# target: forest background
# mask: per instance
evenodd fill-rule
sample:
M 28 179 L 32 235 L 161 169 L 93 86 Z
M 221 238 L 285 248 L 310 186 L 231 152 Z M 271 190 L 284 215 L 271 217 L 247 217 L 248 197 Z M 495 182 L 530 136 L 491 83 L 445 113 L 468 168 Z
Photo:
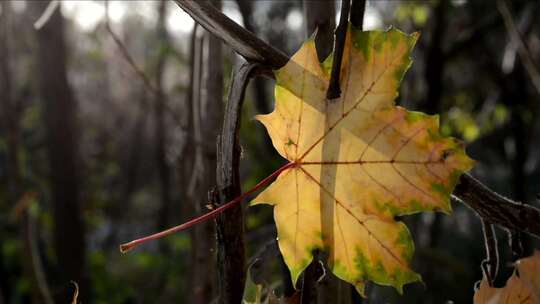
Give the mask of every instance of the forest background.
M 64 1 L 47 17 L 48 1 L 0 1 L 0 303 L 68 303 L 74 291 L 72 280 L 78 283 L 82 303 L 212 303 L 217 297 L 216 235 L 212 221 L 121 255 L 118 244 L 176 224 L 207 211 L 208 193 L 216 184 L 216 139 L 221 129 L 224 107 L 233 68 L 240 59 L 231 49 L 198 25 L 172 1 Z M 540 127 L 536 120 L 540 109 L 540 3 L 532 1 L 373 1 L 365 3 L 364 30 L 395 27 L 405 32 L 421 31 L 420 40 L 413 53 L 414 62 L 401 87 L 397 103 L 407 108 L 440 115 L 442 132 L 466 141 L 468 154 L 478 162 L 472 174 L 491 188 L 514 199 L 538 206 L 538 186 L 540 179 Z M 381 302 L 402 303 L 471 303 L 475 283 L 482 278 L 480 266 L 485 254 L 480 221 L 471 209 L 455 203 L 453 216 L 427 213 L 404 217 L 417 246 L 413 268 L 422 275 L 424 283 L 406 285 L 403 296 L 388 288 L 372 285 L 368 286 L 368 300 L 361 300 L 352 287 L 327 275 L 318 285 L 335 287 L 342 296 L 331 303 Z M 289 56 L 314 32 L 317 25 L 330 42 L 339 10 L 339 1 L 213 1 L 226 15 Z M 248 189 L 283 163 L 261 125 L 251 117 L 273 110 L 273 79 L 259 76 L 249 83 L 242 112 L 240 139 L 242 150 L 240 166 L 242 188 Z M 264 268 L 255 273 L 282 295 L 295 293 L 274 241 L 276 236 L 271 207 L 259 206 L 247 209 L 245 222 L 246 264 L 264 258 Z M 510 274 L 511 253 L 506 232 L 498 229 L 502 271 L 496 281 L 501 285 Z M 524 254 L 530 254 L 539 241 L 524 237 Z M 324 294 L 315 297 L 319 303 L 326 303 Z

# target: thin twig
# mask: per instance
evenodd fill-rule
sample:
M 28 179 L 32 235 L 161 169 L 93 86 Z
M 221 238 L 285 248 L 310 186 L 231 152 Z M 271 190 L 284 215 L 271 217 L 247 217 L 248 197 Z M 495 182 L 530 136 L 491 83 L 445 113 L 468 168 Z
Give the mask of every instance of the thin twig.
M 326 98 L 330 100 L 338 98 L 341 96 L 340 81 L 341 65 L 342 61 L 344 48 L 348 25 L 348 21 L 350 8 L 350 0 L 342 0 L 341 6 L 341 11 L 339 24 L 336 29 L 335 34 L 335 40 L 333 57 L 333 61 L 330 80 Z
M 524 256 L 523 252 L 524 253 L 522 241 L 522 234 L 521 232 L 512 230 L 508 230 L 508 235 L 509 245 L 511 249 L 512 253 L 512 260 L 516 261 Z
M 482 37 L 501 26 L 502 26 L 502 21 L 501 21 L 498 13 L 493 13 L 488 15 L 477 21 L 475 25 L 468 26 L 467 28 L 457 34 L 452 43 L 448 48 L 444 50 L 444 61 L 451 61 L 464 51 L 471 50 L 474 46 L 474 44 L 482 42 Z
M 142 81 L 145 87 L 149 91 L 155 96 L 161 94 L 160 90 L 151 82 L 149 78 L 138 66 L 133 58 L 120 38 L 112 29 L 110 24 L 108 0 L 104 0 L 105 8 L 105 26 L 108 33 L 110 34 L 125 60 L 131 68 Z M 179 126 L 183 125 L 182 124 L 182 120 L 177 115 L 175 110 L 171 108 L 167 103 L 164 106 L 168 113 Z M 147 102 L 146 99 L 142 99 L 144 103 Z
M 158 88 L 152 83 L 147 75 L 138 67 L 133 58 L 122 41 L 118 36 L 112 29 L 110 24 L 109 11 L 109 4 L 108 0 L 105 0 L 105 25 L 106 29 L 111 36 L 125 59 L 133 70 L 142 81 L 149 91 L 150 91 L 154 94 L 159 94 Z
M 78 282 L 73 281 L 69 281 L 74 285 L 74 291 L 71 303 L 69 304 L 77 304 L 78 302 L 79 291 L 79 287 L 77 283 Z
M 59 6 L 60 5 L 60 1 L 56 0 L 52 0 L 54 1 L 49 2 L 48 6 L 45 9 L 40 17 L 36 20 L 34 24 L 34 28 L 37 30 L 41 29 L 48 21 L 53 14 Z
M 537 65 L 534 63 L 532 55 L 516 25 L 513 18 L 509 8 L 505 0 L 497 0 L 497 7 L 502 17 L 507 30 L 512 40 L 517 46 L 518 52 L 524 66 L 536 90 L 540 95 L 540 72 Z
M 488 280 L 489 286 L 493 286 L 493 283 L 497 275 L 498 270 L 499 258 L 497 240 L 493 225 L 487 221 L 481 218 L 482 229 L 485 243 L 486 255 L 486 259 L 482 262 L 481 266 L 485 276 Z
M 352 25 L 361 30 L 363 29 L 363 23 L 366 4 L 366 0 L 352 0 L 350 14 L 350 20 Z

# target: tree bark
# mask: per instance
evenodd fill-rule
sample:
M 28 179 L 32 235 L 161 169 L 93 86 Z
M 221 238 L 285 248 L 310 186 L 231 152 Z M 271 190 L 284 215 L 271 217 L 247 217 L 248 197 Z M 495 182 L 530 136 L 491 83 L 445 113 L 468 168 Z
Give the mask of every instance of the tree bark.
M 363 24 L 366 5 L 366 0 L 351 0 L 351 5 L 350 18 L 351 24 L 357 28 L 361 29 L 363 28 Z
M 64 20 L 59 10 L 56 10 L 45 25 L 37 31 L 38 50 L 36 59 L 39 67 L 39 86 L 46 128 L 47 142 L 50 176 L 50 192 L 53 212 L 54 226 L 54 246 L 59 265 L 59 283 L 62 291 L 54 295 L 56 302 L 63 303 L 70 301 L 72 294 L 72 287 L 69 280 L 76 281 L 80 288 L 79 299 L 84 303 L 88 302 L 90 290 L 89 277 L 86 271 L 85 242 L 85 228 L 81 209 L 80 186 L 80 163 L 78 145 L 77 106 L 67 78 L 67 48 L 64 33 Z M 48 6 L 49 0 L 31 3 L 38 15 Z
M 264 66 L 276 67 L 280 67 L 286 64 L 288 60 L 287 56 L 244 29 L 239 25 L 211 6 L 209 1 L 202 0 L 198 1 L 192 0 L 173 0 L 177 5 L 189 14 L 197 22 L 210 32 L 218 37 L 226 43 L 247 60 L 260 63 Z
M 201 201 L 202 195 L 196 191 L 205 191 L 197 189 L 190 190 L 190 184 L 198 183 L 198 177 L 193 175 L 201 169 L 195 165 L 195 161 L 200 155 L 200 147 L 196 146 L 196 142 L 200 136 L 196 136 L 195 131 L 195 119 L 199 125 L 198 115 L 195 111 L 195 105 L 200 105 L 202 57 L 202 39 L 197 36 L 197 32 L 199 28 L 196 24 L 191 35 L 190 61 L 191 63 L 190 72 L 189 89 L 184 108 L 184 114 L 181 120 L 184 122 L 183 129 L 185 133 L 185 140 L 179 160 L 179 168 L 180 184 L 183 188 L 181 192 L 184 213 L 189 215 L 200 214 L 201 208 Z M 191 238 L 191 273 L 189 283 L 188 281 L 189 290 L 186 294 L 185 302 L 194 303 L 208 303 L 212 298 L 213 283 L 212 279 L 213 257 L 211 254 L 212 234 L 212 223 L 203 223 L 194 227 L 190 232 Z
M 425 80 L 427 84 L 427 91 L 426 98 L 421 106 L 422 110 L 429 114 L 435 114 L 441 112 L 441 99 L 443 87 L 443 79 L 445 64 L 442 41 L 444 40 L 446 29 L 446 12 L 448 9 L 448 0 L 441 0 L 434 9 L 434 14 L 433 19 L 434 25 L 431 37 L 429 48 L 426 55 L 426 61 Z M 433 220 L 428 230 L 429 234 L 426 244 L 427 247 L 434 248 L 437 244 L 441 230 L 443 215 L 435 212 Z
M 12 66 L 16 59 L 11 56 L 11 33 L 13 29 L 11 23 L 12 13 L 9 3 L 0 3 L 2 14 L 0 21 L 0 116 L 6 137 L 7 159 L 6 165 L 7 169 L 7 190 L 8 208 L 16 208 L 17 204 L 24 199 L 23 194 L 21 167 L 19 156 L 21 145 L 19 106 L 14 97 L 16 88 L 12 82 L 14 75 L 12 71 Z M 23 246 L 23 253 L 21 257 L 21 265 L 31 284 L 31 291 L 30 296 L 33 303 L 52 303 L 52 300 L 39 255 L 34 228 L 34 218 L 29 213 L 26 205 L 18 215 L 19 225 L 19 237 Z M 0 298 L 3 298 L 3 294 L 0 290 Z
M 201 168 L 203 172 L 201 176 L 199 191 L 199 198 L 196 202 L 199 208 L 200 214 L 205 207 L 211 202 L 217 180 L 216 172 L 217 160 L 216 143 L 219 135 L 223 113 L 223 65 L 222 42 L 216 37 L 209 33 L 205 33 L 201 53 L 203 59 L 202 66 L 202 80 L 200 88 L 199 119 L 198 126 L 200 137 L 197 142 L 200 147 L 202 164 Z M 215 294 L 214 290 L 215 266 L 213 253 L 215 248 L 215 228 L 212 222 L 206 222 L 202 228 L 199 241 L 199 254 L 205 253 L 204 257 L 200 256 L 199 260 L 201 269 L 206 272 L 204 279 L 205 283 L 209 287 L 206 293 L 205 297 L 210 297 Z M 217 9 L 221 9 L 221 1 L 217 0 L 213 1 L 213 3 Z M 204 303 L 208 303 L 210 299 L 206 299 Z
M 223 111 L 223 69 L 222 50 L 221 41 L 209 33 L 205 33 L 195 49 L 195 60 L 199 66 L 195 74 L 198 79 L 193 104 L 194 116 L 194 127 L 197 153 L 195 165 L 196 174 L 194 191 L 192 196 L 196 214 L 202 213 L 209 201 L 217 181 L 215 168 L 217 163 L 216 147 L 213 143 L 217 142 Z M 212 262 L 215 232 L 212 223 L 208 222 L 195 227 L 193 243 L 193 256 L 196 269 L 194 273 L 194 281 L 196 285 L 194 303 L 207 303 L 211 301 L 213 286 L 214 265 Z M 220 2 L 215 1 L 216 6 L 220 7 Z
M 219 201 L 223 203 L 238 197 L 241 193 L 239 170 L 241 149 L 239 143 L 239 135 L 240 115 L 246 87 L 251 73 L 258 65 L 254 64 L 243 64 L 234 70 L 225 111 L 223 125 L 218 144 L 218 160 L 217 169 Z M 220 293 L 220 303 L 227 304 L 239 303 L 242 301 L 244 286 L 246 278 L 244 232 L 244 205 L 237 205 L 222 213 L 217 219 L 218 257 Z
M 165 24 L 167 11 L 166 8 L 167 1 L 161 0 L 158 9 L 157 34 L 158 42 L 158 56 L 155 68 L 155 78 L 156 90 L 154 96 L 154 125 L 155 147 L 155 154 L 160 184 L 160 189 L 161 205 L 158 212 L 157 230 L 164 230 L 168 225 L 169 219 L 169 215 L 171 211 L 171 188 L 170 190 L 171 175 L 166 153 L 167 143 L 167 131 L 165 117 L 165 113 L 167 98 L 163 86 L 163 78 L 167 55 L 163 49 L 169 42 L 169 35 Z

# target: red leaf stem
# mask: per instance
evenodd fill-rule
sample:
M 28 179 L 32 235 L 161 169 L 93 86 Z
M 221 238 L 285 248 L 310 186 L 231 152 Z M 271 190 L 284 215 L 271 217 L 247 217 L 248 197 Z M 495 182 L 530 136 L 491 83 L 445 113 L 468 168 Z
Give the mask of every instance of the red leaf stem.
M 204 221 L 211 219 L 215 217 L 224 211 L 242 202 L 243 199 L 252 194 L 270 182 L 282 172 L 298 165 L 294 162 L 289 162 L 275 171 L 267 177 L 262 180 L 251 189 L 239 196 L 215 209 L 205 214 L 199 216 L 179 225 L 157 233 L 137 239 L 127 243 L 120 245 L 120 251 L 124 253 L 140 245 L 149 241 L 158 239 L 180 231 L 184 230 Z

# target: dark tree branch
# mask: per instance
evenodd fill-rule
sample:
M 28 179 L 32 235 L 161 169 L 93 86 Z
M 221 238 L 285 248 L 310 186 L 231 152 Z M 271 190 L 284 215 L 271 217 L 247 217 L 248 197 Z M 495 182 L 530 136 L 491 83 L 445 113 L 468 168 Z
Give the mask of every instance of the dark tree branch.
M 451 46 L 444 51 L 444 61 L 449 61 L 453 59 L 462 52 L 471 48 L 474 44 L 478 42 L 490 31 L 497 29 L 502 23 L 498 15 L 499 14 L 491 14 L 481 20 L 471 29 L 469 29 L 460 34 L 456 35 L 458 36 Z
M 489 15 L 478 21 L 475 25 L 471 25 L 471 28 L 465 30 L 457 35 L 457 39 L 448 48 L 444 50 L 444 61 L 449 61 L 453 59 L 465 50 L 469 50 L 476 44 L 483 39 L 487 33 L 496 30 L 504 25 L 504 23 L 498 11 Z M 523 10 L 531 9 L 527 2 L 514 3 L 516 10 L 525 11 Z M 533 5 L 532 8 L 536 8 Z
M 241 116 L 241 109 L 246 88 L 252 73 L 259 65 L 258 63 L 243 63 L 233 74 L 227 104 L 225 109 L 223 125 L 220 137 L 218 141 L 217 179 L 220 202 L 227 202 L 241 195 L 239 167 L 241 149 L 239 143 L 239 128 Z M 243 205 L 238 205 L 222 213 L 217 219 L 218 264 L 219 270 L 219 289 L 220 303 L 238 303 L 242 301 L 244 285 L 246 279 L 244 233 L 244 214 Z
M 312 252 L 313 256 L 313 260 L 307 267 L 304 271 L 303 276 L 301 280 L 301 286 L 299 286 L 301 289 L 300 300 L 300 304 L 309 304 L 316 303 L 317 289 L 317 284 L 320 279 L 325 275 L 325 271 L 323 263 L 321 261 L 321 252 L 317 250 L 317 251 Z
M 265 85 L 264 80 L 260 77 L 255 77 L 253 85 L 253 92 L 255 95 L 255 104 L 256 108 L 259 113 L 268 113 L 271 111 L 270 106 L 268 95 L 265 91 Z M 243 21 L 247 30 L 252 33 L 256 33 L 257 29 L 253 20 L 253 6 L 254 2 L 251 0 L 236 0 L 237 3 L 242 16 Z M 271 144 L 270 140 L 265 140 L 265 145 L 270 146 Z
M 249 62 L 258 62 L 266 66 L 274 67 L 281 67 L 286 64 L 289 58 L 285 54 L 269 45 L 242 27 L 214 8 L 209 1 L 195 0 L 174 0 L 175 3 L 185 11 L 197 22 L 207 30 L 221 39 Z
M 512 252 L 512 260 L 516 261 L 521 258 L 523 257 L 524 250 L 523 246 L 522 237 L 522 232 L 512 230 L 508 230 L 508 235 L 509 245 Z
M 527 45 L 523 36 L 519 31 L 515 23 L 511 12 L 507 4 L 506 0 L 497 0 L 497 7 L 502 17 L 507 30 L 512 40 L 517 46 L 518 53 L 525 68 L 530 78 L 533 85 L 540 95 L 540 71 L 533 59 L 533 57 Z
M 481 265 L 484 276 L 488 279 L 489 286 L 493 286 L 493 283 L 496 277 L 498 271 L 499 257 L 498 253 L 497 240 L 493 225 L 487 221 L 481 218 L 482 230 L 483 234 L 485 243 L 486 254 L 486 258 Z
M 345 42 L 348 25 L 348 20 L 350 8 L 350 0 L 342 0 L 342 4 L 339 24 L 336 29 L 335 34 L 335 38 L 332 69 L 326 98 L 329 100 L 339 98 L 341 94 L 340 84 L 339 77 L 340 79 L 341 66 Z
M 363 23 L 366 4 L 366 0 L 352 0 L 351 5 L 350 16 L 350 20 L 353 26 L 354 26 L 359 29 L 363 29 Z
M 453 193 L 457 197 L 466 205 L 475 211 L 480 217 L 489 222 L 510 230 L 515 230 L 525 232 L 540 238 L 540 209 L 511 200 L 495 192 L 468 174 L 463 174 Z

